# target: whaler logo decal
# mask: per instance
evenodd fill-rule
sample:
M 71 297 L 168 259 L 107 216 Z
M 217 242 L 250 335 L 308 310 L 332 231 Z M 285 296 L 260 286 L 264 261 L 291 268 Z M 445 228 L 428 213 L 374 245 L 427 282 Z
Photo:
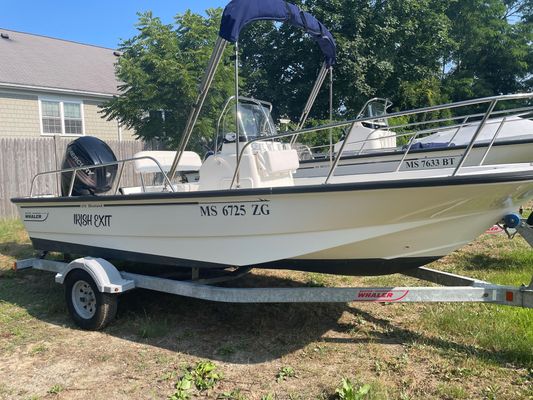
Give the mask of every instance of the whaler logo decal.
M 406 297 L 410 290 L 385 290 L 379 289 L 375 290 L 371 289 L 366 289 L 364 290 L 359 290 L 356 297 L 353 301 L 362 301 L 385 302 L 392 302 L 399 301 Z
M 493 225 L 492 227 L 488 229 L 485 233 L 488 234 L 495 234 L 505 231 L 498 225 Z
M 48 213 L 44 212 L 32 212 L 28 211 L 24 213 L 24 221 L 28 221 L 41 222 L 45 221 L 48 217 Z
M 111 221 L 112 215 L 84 214 L 86 213 L 74 213 L 73 216 L 73 221 L 74 225 L 77 225 L 83 227 L 90 226 L 98 228 L 107 227 L 111 227 Z

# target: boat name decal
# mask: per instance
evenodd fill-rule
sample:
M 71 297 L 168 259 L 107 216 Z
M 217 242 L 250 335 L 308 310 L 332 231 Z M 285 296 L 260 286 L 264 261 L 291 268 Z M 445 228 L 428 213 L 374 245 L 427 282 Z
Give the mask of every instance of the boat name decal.
M 363 301 L 386 302 L 392 302 L 399 301 L 406 297 L 410 290 L 384 290 L 380 289 L 378 290 L 366 289 L 364 290 L 360 290 L 357 292 L 357 296 L 353 301 Z
M 91 204 L 82 204 L 81 203 L 80 208 L 100 208 L 104 207 L 104 204 L 102 203 L 95 203 Z
M 213 217 L 219 216 L 230 217 L 255 216 L 265 216 L 270 215 L 270 211 L 269 204 L 265 202 L 259 203 L 249 203 L 227 204 L 200 204 L 200 216 Z
M 111 223 L 111 219 L 112 215 L 87 214 L 81 213 L 74 213 L 73 216 L 73 221 L 74 225 L 77 225 L 82 227 L 91 226 L 98 228 L 105 227 L 110 227 Z
M 24 221 L 28 221 L 41 222 L 45 221 L 48 217 L 48 213 L 44 212 L 38 212 L 26 211 L 24 214 Z

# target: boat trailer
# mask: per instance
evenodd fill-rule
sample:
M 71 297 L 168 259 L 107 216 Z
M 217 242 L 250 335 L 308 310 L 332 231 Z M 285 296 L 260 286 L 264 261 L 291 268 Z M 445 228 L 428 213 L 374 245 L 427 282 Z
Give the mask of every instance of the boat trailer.
M 472 278 L 423 267 L 404 272 L 405 275 L 440 285 L 429 287 L 306 287 L 284 288 L 239 288 L 215 286 L 215 284 L 236 279 L 249 272 L 251 268 L 239 269 L 226 275 L 208 279 L 200 279 L 198 270 L 193 269 L 190 280 L 178 280 L 120 271 L 111 263 L 101 258 L 83 257 L 69 263 L 39 258 L 26 259 L 15 262 L 14 270 L 22 270 L 30 268 L 56 273 L 55 281 L 65 286 L 65 297 L 70 314 L 77 325 L 84 329 L 93 330 L 102 329 L 115 318 L 119 294 L 139 288 L 210 301 L 236 303 L 277 303 L 368 302 L 391 303 L 440 302 L 470 302 L 487 303 L 529 308 L 533 308 L 533 278 L 530 284 L 518 287 L 500 285 Z M 527 226 L 528 232 L 533 240 L 533 231 Z

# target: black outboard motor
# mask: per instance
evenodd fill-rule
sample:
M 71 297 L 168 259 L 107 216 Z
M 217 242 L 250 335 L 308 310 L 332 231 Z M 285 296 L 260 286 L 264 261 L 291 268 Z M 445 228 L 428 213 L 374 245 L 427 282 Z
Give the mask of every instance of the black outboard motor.
M 98 138 L 89 136 L 85 136 L 72 141 L 67 147 L 65 155 L 62 164 L 62 169 L 74 168 L 84 166 L 94 166 L 117 161 L 113 152 L 107 144 Z M 77 171 L 72 191 L 72 196 L 89 195 L 94 195 L 104 193 L 111 189 L 119 166 L 115 165 L 98 168 L 90 168 L 82 169 Z M 61 188 L 63 196 L 68 196 L 73 172 L 66 172 L 61 174 Z

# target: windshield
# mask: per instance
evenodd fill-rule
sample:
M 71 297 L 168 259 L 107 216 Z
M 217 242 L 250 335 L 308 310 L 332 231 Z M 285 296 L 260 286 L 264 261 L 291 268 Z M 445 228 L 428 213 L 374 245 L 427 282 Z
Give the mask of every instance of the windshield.
M 241 104 L 239 106 L 239 118 L 242 131 L 248 139 L 254 139 L 258 137 L 265 137 L 275 135 L 276 131 L 274 125 L 269 109 L 265 105 L 251 104 Z
M 387 99 L 378 98 L 374 98 L 366 102 L 356 118 L 365 118 L 376 117 L 375 121 L 367 122 L 363 122 L 363 125 L 368 124 L 372 126 L 388 126 L 388 122 L 386 118 L 388 108 L 393 104 Z
M 238 113 L 240 140 L 250 140 L 262 137 L 268 137 L 277 134 L 274 122 L 270 113 L 270 108 L 263 104 L 244 102 L 239 102 L 239 113 Z M 229 106 L 224 113 L 220 134 L 224 139 L 228 135 L 235 134 L 235 106 Z
M 365 117 L 380 117 L 386 114 L 386 106 L 384 103 L 380 102 L 373 102 L 368 104 Z

